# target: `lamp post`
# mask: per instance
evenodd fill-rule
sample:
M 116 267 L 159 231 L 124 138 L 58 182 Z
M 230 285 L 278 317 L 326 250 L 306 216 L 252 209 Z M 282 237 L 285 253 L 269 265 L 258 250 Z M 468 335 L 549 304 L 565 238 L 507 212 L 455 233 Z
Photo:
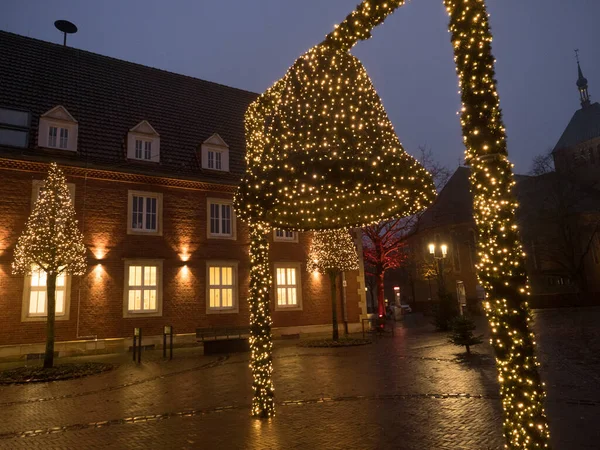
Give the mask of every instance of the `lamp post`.
M 438 298 L 445 292 L 445 284 L 443 272 L 443 262 L 447 255 L 447 245 L 445 244 L 437 245 L 431 242 L 428 247 L 429 248 L 429 252 L 437 263 L 438 277 Z

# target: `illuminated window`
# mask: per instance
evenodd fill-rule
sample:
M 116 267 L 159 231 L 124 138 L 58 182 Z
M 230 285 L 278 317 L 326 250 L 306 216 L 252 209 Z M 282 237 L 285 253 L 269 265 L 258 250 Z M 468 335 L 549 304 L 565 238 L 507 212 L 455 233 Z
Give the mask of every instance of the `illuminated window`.
M 276 309 L 301 309 L 301 294 L 300 271 L 300 263 L 280 263 L 275 265 L 275 289 Z
M 237 291 L 237 263 L 223 262 L 215 262 L 207 262 L 207 313 L 216 312 L 238 312 Z
M 131 317 L 140 314 L 160 315 L 162 312 L 162 261 L 158 260 L 126 260 L 125 267 L 125 294 L 124 317 Z
M 47 313 L 47 279 L 46 272 L 39 268 L 33 266 L 31 275 L 26 277 L 26 289 L 27 317 L 46 317 Z M 55 308 L 56 316 L 64 316 L 66 308 L 67 286 L 67 275 L 62 273 L 57 276 L 55 294 Z
M 275 231 L 274 229 L 274 241 L 291 242 L 298 242 L 298 237 L 297 233 L 293 231 L 276 229 Z
M 207 200 L 207 209 L 208 215 L 207 219 L 208 223 L 208 238 L 231 238 L 235 239 L 235 219 L 233 213 L 233 208 L 230 200 L 213 198 Z
M 129 191 L 128 198 L 128 234 L 141 234 L 162 235 L 162 194 L 136 191 Z

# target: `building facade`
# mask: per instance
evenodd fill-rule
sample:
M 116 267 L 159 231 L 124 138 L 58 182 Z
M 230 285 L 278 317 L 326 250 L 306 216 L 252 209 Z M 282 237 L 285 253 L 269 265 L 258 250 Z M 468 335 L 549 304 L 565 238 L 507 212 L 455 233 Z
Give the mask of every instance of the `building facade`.
M 516 175 L 514 192 L 518 201 L 517 220 L 523 246 L 526 253 L 526 263 L 532 295 L 531 303 L 534 307 L 600 304 L 600 104 L 590 102 L 588 86 L 578 62 L 578 76 L 577 85 L 580 96 L 581 108 L 575 112 L 552 152 L 555 169 L 535 176 Z M 459 167 L 442 190 L 434 203 L 423 215 L 418 230 L 408 241 L 414 262 L 403 271 L 391 276 L 388 282 L 389 298 L 394 285 L 420 309 L 428 309 L 428 303 L 437 301 L 437 284 L 441 281 L 457 300 L 464 293 L 467 303 L 475 307 L 482 296 L 476 277 L 476 226 L 473 216 L 469 179 L 470 171 L 468 167 Z M 435 263 L 428 250 L 429 243 L 446 244 L 448 251 L 443 261 L 443 277 L 438 277 L 429 270 Z
M 23 230 L 51 161 L 59 164 L 66 176 L 88 254 L 88 270 L 84 276 L 64 276 L 58 280 L 56 334 L 58 351 L 89 349 L 119 350 L 127 347 L 134 328 L 141 327 L 145 337 L 159 337 L 165 325 L 172 325 L 179 341 L 192 340 L 196 328 L 249 325 L 248 296 L 250 263 L 248 228 L 236 218 L 231 199 L 244 170 L 244 112 L 257 94 L 0 31 L 0 178 L 4 191 L 0 201 L 0 307 L 4 313 L 0 330 L 0 351 L 9 354 L 19 345 L 21 354 L 35 353 L 45 338 L 45 275 L 37 271 L 26 277 L 11 275 L 11 263 L 16 241 Z M 272 230 L 270 256 L 273 280 L 271 306 L 275 333 L 297 332 L 321 329 L 331 323 L 329 287 L 323 276 L 306 271 L 306 258 L 311 234 Z M 345 296 L 347 320 L 355 324 L 366 311 L 363 279 L 358 271 L 346 274 Z

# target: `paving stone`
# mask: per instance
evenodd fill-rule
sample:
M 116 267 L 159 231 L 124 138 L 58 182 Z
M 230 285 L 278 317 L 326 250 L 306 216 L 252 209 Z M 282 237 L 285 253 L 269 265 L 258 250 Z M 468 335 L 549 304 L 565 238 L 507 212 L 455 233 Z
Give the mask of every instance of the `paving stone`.
M 163 362 L 156 354 L 149 351 L 146 362 L 139 367 L 119 356 L 92 359 L 120 362 L 119 368 L 111 372 L 78 380 L 0 388 L 0 449 L 92 449 L 96 448 L 151 449 L 155 448 L 210 449 L 349 449 L 498 449 L 503 447 L 501 408 L 494 360 L 488 343 L 475 347 L 476 354 L 467 362 L 459 358 L 460 349 L 447 344 L 445 335 L 433 332 L 430 327 L 398 329 L 394 337 L 377 338 L 368 346 L 332 349 L 301 348 L 293 341 L 276 341 L 274 364 L 277 407 L 276 417 L 265 422 L 250 418 L 251 384 L 247 355 L 240 354 L 223 357 L 203 357 L 198 349 L 185 349 L 171 362 Z M 534 326 L 538 339 L 542 375 L 548 386 L 548 411 L 554 449 L 593 449 L 600 440 L 600 374 L 600 308 L 536 311 Z M 485 324 L 482 318 L 478 325 L 484 330 Z

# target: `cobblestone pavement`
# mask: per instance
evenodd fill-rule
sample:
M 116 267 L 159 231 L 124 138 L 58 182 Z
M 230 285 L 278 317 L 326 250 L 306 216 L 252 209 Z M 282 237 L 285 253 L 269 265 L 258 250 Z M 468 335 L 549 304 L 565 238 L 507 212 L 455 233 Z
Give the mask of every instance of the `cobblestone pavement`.
M 158 352 L 149 352 L 140 367 L 130 363 L 124 354 L 79 358 L 122 363 L 111 372 L 76 380 L 51 383 L 0 387 L 0 449 L 91 449 L 96 448 L 139 449 L 274 449 L 287 448 L 310 449 L 498 449 L 502 447 L 501 409 L 491 348 L 486 344 L 476 347 L 477 354 L 467 363 L 458 357 L 459 349 L 446 343 L 445 335 L 435 333 L 423 318 L 413 316 L 391 337 L 377 338 L 370 346 L 336 349 L 314 349 L 298 347 L 296 341 L 277 341 L 274 362 L 278 414 L 269 421 L 257 421 L 248 416 L 251 397 L 247 354 L 202 357 L 200 349 L 176 349 L 175 360 L 163 363 Z M 548 405 L 554 449 L 596 449 L 600 440 L 600 329 L 600 308 L 545 311 L 536 312 L 534 325 L 538 336 L 542 374 L 549 390 Z

